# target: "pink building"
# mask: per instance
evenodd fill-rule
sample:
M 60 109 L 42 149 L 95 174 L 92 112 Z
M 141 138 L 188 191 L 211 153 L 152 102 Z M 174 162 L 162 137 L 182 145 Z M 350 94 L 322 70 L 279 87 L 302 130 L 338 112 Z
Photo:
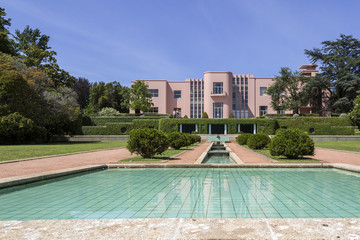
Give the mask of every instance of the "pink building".
M 254 118 L 269 113 L 277 113 L 270 106 L 271 98 L 264 93 L 272 83 L 273 78 L 269 77 L 255 77 L 249 74 L 245 75 L 235 75 L 231 72 L 205 72 L 203 79 L 187 79 L 183 81 L 151 80 L 140 80 L 148 83 L 148 88 L 151 93 L 153 105 L 152 112 L 162 114 L 175 114 L 179 117 L 183 117 L 186 115 L 190 118 L 201 118 L 203 113 L 206 112 L 209 118 L 228 118 L 231 112 L 235 118 Z M 315 65 L 302 65 L 299 69 L 303 69 L 302 74 L 309 76 L 314 76 L 318 72 Z M 131 110 L 132 114 L 135 111 Z

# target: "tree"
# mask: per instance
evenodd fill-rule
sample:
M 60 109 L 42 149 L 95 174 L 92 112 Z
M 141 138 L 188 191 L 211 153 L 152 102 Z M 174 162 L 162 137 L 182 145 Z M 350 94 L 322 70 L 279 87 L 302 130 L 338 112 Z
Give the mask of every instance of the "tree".
M 208 118 L 208 115 L 205 111 L 204 113 L 203 111 L 202 118 Z
M 82 109 L 86 108 L 90 101 L 90 89 L 92 86 L 88 79 L 82 77 L 78 77 L 80 78 L 77 78 L 72 86 L 72 89 L 76 92 L 78 97 L 77 100 L 78 103 L 81 109 Z
M 329 83 L 330 102 L 334 111 L 338 113 L 347 113 L 352 109 L 354 100 L 356 96 L 356 92 L 360 87 L 360 41 L 351 35 L 340 34 L 340 38 L 335 41 L 324 41 L 321 48 L 314 48 L 311 50 L 305 50 L 305 54 L 309 57 L 312 63 L 317 63 L 322 64 L 320 68 L 322 72 L 319 74 L 323 77 L 326 78 Z M 323 88 L 327 90 L 328 85 Z
M 328 114 L 327 113 L 329 112 L 330 108 L 330 83 L 329 79 L 320 74 L 317 74 L 317 75 L 313 77 L 309 77 L 309 78 L 306 85 L 305 84 L 304 90 L 308 99 L 310 104 L 311 110 L 314 113 L 318 113 L 323 116 Z
M 12 26 L 11 25 L 11 19 L 9 18 L 6 19 L 5 16 L 6 16 L 5 9 L 0 7 L 0 52 L 7 53 L 5 54 L 15 55 L 16 52 L 14 48 L 14 44 L 13 40 L 9 38 L 10 32 L 9 34 L 8 27 Z
M 71 76 L 68 72 L 60 68 L 55 57 L 58 54 L 50 48 L 48 44 L 50 37 L 41 33 L 39 29 L 33 29 L 28 26 L 27 25 L 22 32 L 17 29 L 14 36 L 16 49 L 18 53 L 20 53 L 27 67 L 34 67 L 41 70 L 47 74 L 54 81 L 55 87 L 64 85 L 71 86 L 75 82 L 75 78 Z
M 356 92 L 358 93 L 358 94 L 354 101 L 353 106 L 354 104 L 354 106 L 353 110 L 349 113 L 349 117 L 353 122 L 356 125 L 360 128 L 360 90 Z
M 129 88 L 124 86 L 119 85 L 121 84 L 117 82 L 112 82 L 105 84 L 104 82 L 94 83 L 94 84 L 90 89 L 90 104 L 96 113 L 97 112 L 104 108 L 108 107 L 113 108 L 120 112 L 129 112 Z
M 267 93 L 271 98 L 271 105 L 274 110 L 279 111 L 282 109 L 291 110 L 295 113 L 299 113 L 300 107 L 307 105 L 308 101 L 306 94 L 303 88 L 306 83 L 308 79 L 307 77 L 300 75 L 300 73 L 296 71 L 294 72 L 286 67 L 282 67 L 280 71 L 280 76 L 276 76 L 273 80 L 273 84 L 267 89 Z
M 146 112 L 150 110 L 153 105 L 151 97 L 151 93 L 147 91 L 148 87 L 148 86 L 145 82 L 138 80 L 131 85 L 130 94 L 130 101 L 131 103 L 130 108 L 135 110 L 136 113 L 140 113 L 140 111 Z

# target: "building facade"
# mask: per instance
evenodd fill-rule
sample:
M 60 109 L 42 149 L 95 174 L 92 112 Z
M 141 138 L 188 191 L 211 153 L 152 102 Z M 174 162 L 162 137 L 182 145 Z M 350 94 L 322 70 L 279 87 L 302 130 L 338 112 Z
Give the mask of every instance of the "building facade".
M 178 117 L 201 118 L 203 113 L 206 112 L 209 118 L 229 118 L 231 112 L 235 118 L 254 118 L 269 113 L 277 113 L 270 107 L 271 97 L 266 95 L 266 90 L 272 83 L 273 78 L 269 77 L 255 77 L 251 74 L 243 75 L 235 75 L 231 72 L 205 72 L 203 78 L 199 79 L 187 79 L 183 81 L 151 80 L 140 80 L 148 83 L 148 90 L 152 96 L 153 107 L 151 112 L 162 114 L 172 114 Z M 301 65 L 302 73 L 307 76 L 314 76 L 318 72 L 315 65 Z M 280 112 L 285 114 L 285 111 Z

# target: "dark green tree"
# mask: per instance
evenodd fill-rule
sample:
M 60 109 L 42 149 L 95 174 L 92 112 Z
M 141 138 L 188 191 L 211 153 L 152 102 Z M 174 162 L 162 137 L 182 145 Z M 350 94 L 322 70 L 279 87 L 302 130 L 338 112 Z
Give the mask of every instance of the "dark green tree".
M 11 25 L 11 19 L 9 18 L 5 18 L 6 16 L 5 9 L 0 7 L 0 52 L 12 55 L 14 55 L 16 52 L 14 48 L 14 44 L 13 40 L 9 38 L 10 34 L 10 33 L 8 29 Z
M 129 111 L 129 88 L 121 85 L 117 82 L 112 82 L 105 84 L 103 81 L 98 83 L 94 83 L 90 90 L 90 104 L 96 113 L 97 112 L 106 107 L 116 109 L 117 111 L 125 113 Z
M 318 113 L 322 116 L 325 116 L 330 110 L 330 83 L 329 79 L 320 74 L 317 74 L 317 75 L 313 77 L 309 77 L 307 83 L 304 88 L 307 97 L 309 101 L 312 113 Z
M 67 86 L 71 86 L 75 82 L 75 78 L 68 73 L 64 70 L 60 68 L 55 57 L 57 53 L 50 48 L 48 44 L 50 37 L 41 33 L 39 29 L 33 29 L 27 26 L 23 31 L 15 30 L 15 34 L 14 36 L 16 49 L 23 59 L 26 66 L 30 67 L 34 67 L 41 70 L 47 74 L 54 82 L 55 87 L 66 85 Z
M 267 93 L 271 98 L 271 105 L 273 109 L 278 111 L 282 109 L 287 110 L 291 110 L 295 113 L 299 113 L 300 107 L 307 105 L 308 99 L 305 92 L 303 88 L 306 83 L 308 79 L 307 77 L 300 75 L 300 73 L 296 71 L 293 71 L 287 67 L 282 67 L 280 71 L 280 76 L 276 76 L 273 80 L 273 84 L 267 89 Z
M 136 113 L 140 113 L 140 111 L 141 111 L 145 112 L 150 111 L 152 104 L 153 106 L 152 102 L 151 93 L 146 90 L 148 90 L 148 86 L 145 82 L 138 80 L 131 85 L 130 94 L 130 101 L 131 103 L 130 108 L 134 110 L 135 110 Z
M 72 86 L 72 88 L 77 94 L 77 101 L 80 106 L 81 110 L 82 109 L 86 108 L 90 101 L 90 89 L 92 86 L 88 79 L 82 77 L 78 77 L 80 78 L 77 78 Z
M 310 50 L 305 50 L 305 54 L 310 58 L 311 62 L 320 64 L 321 76 L 327 79 L 330 84 L 329 89 L 325 89 L 329 86 L 325 86 L 323 90 L 328 91 L 330 88 L 330 100 L 333 111 L 340 113 L 348 113 L 353 107 L 353 102 L 356 96 L 356 92 L 360 87 L 360 41 L 351 35 L 340 34 L 340 38 L 336 39 L 336 41 L 324 41 L 321 48 L 314 48 Z

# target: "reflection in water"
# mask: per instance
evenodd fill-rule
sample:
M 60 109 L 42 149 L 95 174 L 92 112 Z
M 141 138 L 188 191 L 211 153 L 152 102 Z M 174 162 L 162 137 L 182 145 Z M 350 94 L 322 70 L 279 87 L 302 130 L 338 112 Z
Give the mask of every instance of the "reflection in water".
M 329 169 L 277 169 L 243 168 L 181 168 L 163 169 L 115 169 L 79 175 L 75 175 L 71 178 L 61 178 L 57 181 L 45 181 L 41 184 L 30 184 L 25 187 L 0 190 L 0 220 L 62 219 L 121 218 L 141 218 L 186 217 L 200 218 L 207 217 L 252 218 L 288 218 L 311 217 L 326 218 L 347 217 L 360 217 L 360 195 L 358 191 L 360 180 L 357 174 L 345 174 L 341 171 Z

